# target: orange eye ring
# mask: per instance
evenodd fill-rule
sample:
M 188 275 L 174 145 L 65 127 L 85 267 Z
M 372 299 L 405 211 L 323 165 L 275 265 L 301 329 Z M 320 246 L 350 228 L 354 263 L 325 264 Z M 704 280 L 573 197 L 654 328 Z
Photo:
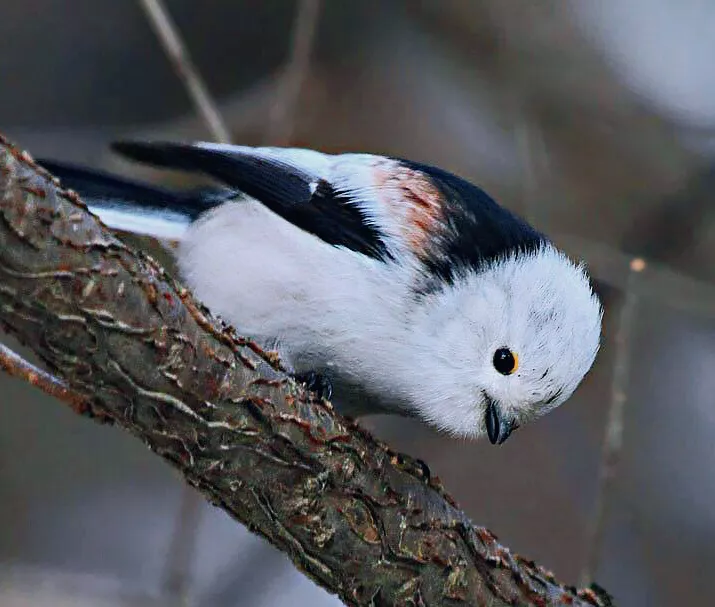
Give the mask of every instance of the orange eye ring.
M 518 354 L 505 347 L 503 347 L 496 350 L 493 359 L 493 365 L 498 372 L 503 375 L 511 375 L 519 368 L 519 359 Z

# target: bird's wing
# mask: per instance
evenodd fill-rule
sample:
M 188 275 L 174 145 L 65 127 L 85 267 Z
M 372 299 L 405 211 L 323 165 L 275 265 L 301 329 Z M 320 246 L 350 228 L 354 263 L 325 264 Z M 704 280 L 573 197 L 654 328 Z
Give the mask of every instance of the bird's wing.
M 346 193 L 336 188 L 331 178 L 332 159 L 337 157 L 308 150 L 294 149 L 262 148 L 209 144 L 118 142 L 112 145 L 113 150 L 130 159 L 158 167 L 202 173 L 257 200 L 286 220 L 332 245 L 341 246 L 383 261 L 390 256 L 385 236 L 380 229 Z
M 422 239 L 423 245 L 412 247 L 428 274 L 450 283 L 467 272 L 478 272 L 488 264 L 508 256 L 533 252 L 549 242 L 548 238 L 521 218 L 496 202 L 483 190 L 465 179 L 439 168 L 406 160 L 400 160 L 402 167 L 429 185 L 428 190 L 436 192 L 429 197 L 438 202 L 433 224 L 428 230 L 429 234 Z M 418 212 L 409 224 L 416 231 L 423 225 L 423 216 Z
M 291 223 L 330 244 L 341 246 L 380 260 L 415 261 L 427 275 L 450 281 L 463 269 L 474 269 L 507 253 L 540 245 L 546 239 L 526 223 L 496 203 L 480 188 L 444 170 L 406 160 L 366 154 L 324 154 L 310 150 L 290 148 L 260 148 L 204 143 L 197 144 L 120 142 L 113 145 L 113 149 L 128 158 L 156 166 L 203 173 L 258 200 Z

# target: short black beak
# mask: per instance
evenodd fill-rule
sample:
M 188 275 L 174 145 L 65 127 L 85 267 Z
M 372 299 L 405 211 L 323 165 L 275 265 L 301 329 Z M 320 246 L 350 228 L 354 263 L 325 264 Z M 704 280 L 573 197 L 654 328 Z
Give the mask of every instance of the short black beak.
M 510 435 L 515 428 L 515 424 L 513 420 L 506 420 L 500 413 L 494 401 L 487 395 L 485 395 L 487 402 L 485 417 L 485 423 L 489 440 L 493 444 L 501 445 Z

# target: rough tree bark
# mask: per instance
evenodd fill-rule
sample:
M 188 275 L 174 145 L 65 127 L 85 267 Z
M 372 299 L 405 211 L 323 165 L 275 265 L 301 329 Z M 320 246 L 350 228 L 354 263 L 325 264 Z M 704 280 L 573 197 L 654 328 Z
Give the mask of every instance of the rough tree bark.
M 276 360 L 211 317 L 208 311 L 146 255 L 132 250 L 88 213 L 81 201 L 0 136 L 0 322 L 39 355 L 51 371 L 87 400 L 68 399 L 74 409 L 125 428 L 181 471 L 187 482 L 199 489 L 210 501 L 288 554 L 299 569 L 350 605 L 607 605 L 608 597 L 594 589 L 578 590 L 559 584 L 549 572 L 502 547 L 488 530 L 473 525 L 422 463 L 392 451 L 287 378 Z M 241 272 L 241 260 L 237 258 L 235 271 Z

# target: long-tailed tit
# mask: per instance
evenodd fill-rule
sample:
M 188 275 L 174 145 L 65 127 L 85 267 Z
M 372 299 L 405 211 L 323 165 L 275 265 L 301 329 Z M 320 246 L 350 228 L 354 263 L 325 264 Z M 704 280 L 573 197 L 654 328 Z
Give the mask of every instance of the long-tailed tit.
M 172 191 L 57 162 L 41 162 L 67 186 L 77 191 L 109 227 L 181 241 L 176 254 L 182 278 L 213 312 L 263 344 L 278 344 L 279 353 L 299 378 L 309 378 L 311 386 L 335 387 L 335 408 L 348 415 L 390 412 L 416 416 L 438 428 L 460 436 L 475 437 L 486 434 L 491 442 L 501 444 L 514 428 L 557 407 L 571 395 L 591 367 L 599 346 L 602 310 L 583 267 L 572 262 L 542 234 L 498 204 L 476 186 L 443 170 L 414 162 L 367 154 L 330 155 L 304 149 L 258 148 L 212 144 L 138 143 L 115 143 L 114 150 L 131 159 L 158 167 L 201 173 L 216 180 L 221 186 L 190 191 Z

